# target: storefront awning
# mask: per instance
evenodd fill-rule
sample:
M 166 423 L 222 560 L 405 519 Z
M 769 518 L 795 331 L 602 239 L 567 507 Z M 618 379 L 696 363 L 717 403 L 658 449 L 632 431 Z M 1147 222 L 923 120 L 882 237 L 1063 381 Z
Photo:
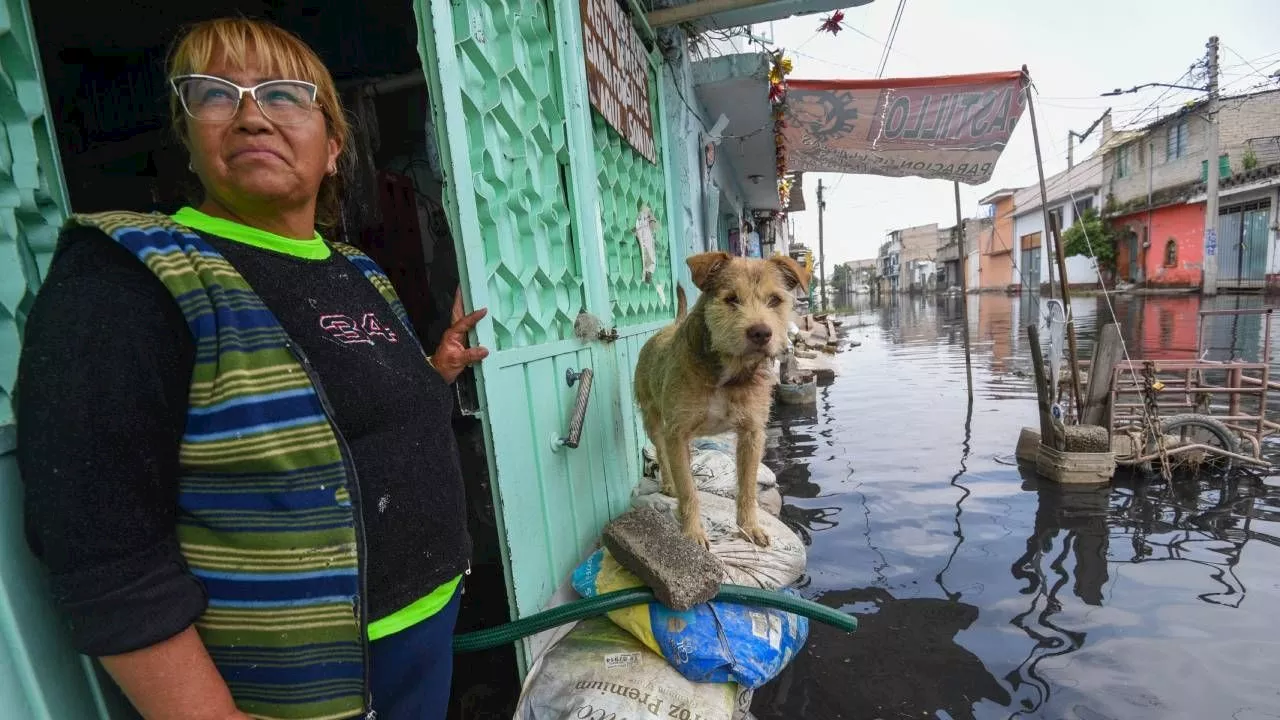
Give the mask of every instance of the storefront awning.
M 716 152 L 717 162 L 726 161 L 732 166 L 743 191 L 748 208 L 758 210 L 780 210 L 781 206 L 779 198 L 776 144 L 773 130 L 772 107 L 769 100 L 769 83 L 770 57 L 764 53 L 741 53 L 693 62 L 695 94 L 708 119 L 713 122 L 722 115 L 729 120 L 721 132 L 721 140 Z

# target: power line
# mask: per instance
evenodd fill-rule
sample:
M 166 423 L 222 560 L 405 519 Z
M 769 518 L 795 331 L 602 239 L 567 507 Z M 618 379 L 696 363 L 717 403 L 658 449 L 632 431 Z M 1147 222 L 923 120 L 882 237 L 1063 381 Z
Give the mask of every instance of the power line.
M 905 6 L 907 0 L 899 0 L 886 42 L 881 43 L 884 47 L 876 74 L 876 78 L 882 78 L 898 31 Z M 847 174 L 841 174 L 831 189 L 832 194 L 836 191 Z M 860 30 L 853 29 L 873 41 L 880 42 Z
M 905 6 L 907 0 L 899 0 L 899 1 L 884 48 L 876 75 L 877 78 L 883 77 L 884 72 L 898 31 Z

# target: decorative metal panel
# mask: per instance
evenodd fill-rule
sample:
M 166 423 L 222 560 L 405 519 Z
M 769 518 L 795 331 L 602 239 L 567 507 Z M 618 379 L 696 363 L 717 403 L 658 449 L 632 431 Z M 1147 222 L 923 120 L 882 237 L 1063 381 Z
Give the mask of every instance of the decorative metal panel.
M 483 261 L 497 350 L 521 347 L 572 337 L 573 323 L 584 303 L 583 282 L 574 246 L 561 160 L 567 151 L 556 64 L 557 52 L 546 4 L 524 0 L 471 0 L 455 4 L 453 30 L 472 181 L 474 188 L 483 258 L 468 258 L 468 262 Z
M 50 262 L 59 229 L 67 213 L 66 196 L 60 170 L 30 18 L 23 0 L 4 0 L 0 20 L 0 213 L 0 427 L 14 422 L 11 406 L 23 326 L 35 293 Z
M 670 235 L 666 202 L 666 182 L 662 162 L 662 133 L 654 133 L 659 163 L 651 163 L 636 151 L 597 113 L 592 112 L 593 140 L 597 162 L 600 209 L 608 273 L 609 295 L 615 323 L 621 327 L 668 319 L 675 308 L 669 242 Z M 640 204 L 647 204 L 657 220 L 653 252 L 655 265 L 651 277 L 645 279 L 643 251 L 635 233 Z M 657 104 L 658 93 L 654 91 L 650 93 L 651 104 Z M 654 81 L 652 69 L 649 76 L 652 89 Z M 654 107 L 653 116 L 660 117 L 658 108 Z
M 590 120 L 583 77 L 579 20 L 575 4 L 520 0 L 416 0 L 422 50 L 445 177 L 445 198 L 469 305 L 489 307 L 490 317 L 477 326 L 477 339 L 492 350 L 478 374 L 512 617 L 523 617 L 543 609 L 594 544 L 604 523 L 627 506 L 635 479 L 623 448 L 618 366 L 611 346 L 573 336 L 573 323 L 583 309 L 610 323 L 604 250 L 598 234 L 597 185 Z M 568 385 L 565 372 L 589 368 L 595 376 L 579 448 L 561 446 L 581 384 Z M 536 641 L 526 644 L 526 661 L 536 653 Z M 660 213 L 663 197 L 660 192 L 652 202 Z
M 54 611 L 45 575 L 28 550 L 22 530 L 21 481 L 13 454 L 14 438 L 12 399 L 24 325 L 37 289 L 48 268 L 68 206 L 29 10 L 24 0 L 0 1 L 0 704 L 6 716 L 44 720 L 136 717 L 124 704 L 118 692 L 105 686 L 94 663 L 73 651 L 62 618 Z

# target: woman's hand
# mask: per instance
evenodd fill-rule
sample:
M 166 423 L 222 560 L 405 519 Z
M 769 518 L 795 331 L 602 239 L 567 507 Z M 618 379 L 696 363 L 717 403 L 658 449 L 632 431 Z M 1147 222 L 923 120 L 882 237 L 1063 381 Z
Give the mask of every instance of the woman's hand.
M 485 347 L 467 348 L 466 343 L 468 334 L 487 313 L 487 309 L 483 308 L 465 315 L 460 288 L 456 291 L 451 316 L 451 325 L 444 333 L 439 345 L 430 357 L 430 363 L 448 384 L 452 384 L 465 368 L 484 359 L 490 353 Z

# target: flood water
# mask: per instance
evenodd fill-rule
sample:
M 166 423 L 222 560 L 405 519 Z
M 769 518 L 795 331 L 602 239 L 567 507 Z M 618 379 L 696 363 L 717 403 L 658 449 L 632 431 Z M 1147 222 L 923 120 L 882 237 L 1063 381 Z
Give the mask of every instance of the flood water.
M 1230 481 L 1122 480 L 1100 490 L 1067 490 L 1010 464 L 1020 428 L 1038 424 L 1024 325 L 1039 315 L 1037 298 L 988 295 L 969 297 L 975 400 L 968 412 L 959 299 L 899 297 L 880 307 L 858 306 L 844 316 L 843 335 L 862 344 L 838 353 L 839 377 L 820 391 L 817 407 L 775 407 L 767 464 L 776 469 L 785 499 L 783 518 L 807 540 L 808 572 L 800 583 L 805 597 L 858 615 L 861 628 L 850 635 L 814 623 L 807 648 L 775 681 L 757 691 L 752 712 L 760 720 L 868 718 L 1032 718 L 1096 720 L 1280 718 L 1280 478 L 1251 475 Z M 1131 357 L 1191 357 L 1197 345 L 1198 296 L 1112 297 Z M 1209 334 L 1254 357 L 1263 343 L 1258 320 L 1217 322 Z M 1096 326 L 1113 316 L 1104 299 L 1089 297 L 1074 300 L 1081 353 L 1087 357 Z M 1264 298 L 1223 296 L 1206 302 L 1221 308 L 1261 306 Z

